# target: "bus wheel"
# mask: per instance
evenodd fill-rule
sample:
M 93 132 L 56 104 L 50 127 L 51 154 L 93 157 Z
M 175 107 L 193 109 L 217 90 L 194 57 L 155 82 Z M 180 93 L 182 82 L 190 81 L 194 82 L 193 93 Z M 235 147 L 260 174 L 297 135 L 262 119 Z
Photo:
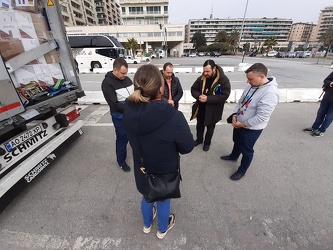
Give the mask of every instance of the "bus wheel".
M 134 64 L 137 64 L 137 61 L 134 61 Z
M 94 68 L 102 68 L 102 64 L 101 66 L 100 62 L 97 62 L 95 61 L 91 63 L 91 67 Z

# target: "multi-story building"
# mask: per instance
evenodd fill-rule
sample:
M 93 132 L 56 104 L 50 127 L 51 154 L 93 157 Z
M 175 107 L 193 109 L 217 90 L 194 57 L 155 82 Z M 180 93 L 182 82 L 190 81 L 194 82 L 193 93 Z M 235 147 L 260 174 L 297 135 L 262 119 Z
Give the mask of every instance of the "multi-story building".
M 97 16 L 98 20 L 98 25 L 121 25 L 120 7 L 119 3 L 115 0 L 95 0 Z
M 235 31 L 242 35 L 240 40 L 241 44 L 249 42 L 251 45 L 262 42 L 271 37 L 274 36 L 280 47 L 286 47 L 288 43 L 288 39 L 292 23 L 292 19 L 272 18 L 247 18 L 243 20 L 243 18 L 233 18 L 221 19 L 217 18 L 209 19 L 203 18 L 205 19 L 189 19 L 189 39 L 190 41 L 195 32 L 200 32 L 205 35 L 206 39 L 208 45 L 214 43 L 216 35 L 219 31 L 225 31 L 228 33 Z
M 65 26 L 87 26 L 96 25 L 117 25 L 121 24 L 120 12 L 119 9 L 120 7 L 116 0 L 74 0 L 70 1 L 64 0 L 60 0 L 60 4 L 63 18 Z
M 291 27 L 290 35 L 288 41 L 291 42 L 303 42 L 307 43 L 311 41 L 315 41 L 316 39 L 313 32 L 315 27 L 316 27 L 316 24 L 310 23 L 303 23 L 299 22 L 301 23 L 293 23 Z
M 333 27 L 333 6 L 328 6 L 330 7 L 325 7 L 321 12 L 319 16 L 318 23 L 316 27 L 314 33 L 315 38 L 316 36 L 316 40 L 319 40 L 319 37 L 323 35 L 329 28 Z
M 169 0 L 120 0 L 121 12 L 122 19 L 124 25 L 149 25 L 168 24 L 169 15 L 168 8 Z

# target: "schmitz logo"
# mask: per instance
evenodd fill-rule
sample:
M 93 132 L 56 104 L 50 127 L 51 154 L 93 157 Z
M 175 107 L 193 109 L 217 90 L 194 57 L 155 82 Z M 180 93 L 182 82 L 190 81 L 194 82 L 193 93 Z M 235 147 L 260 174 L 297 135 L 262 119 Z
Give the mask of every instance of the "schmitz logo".
M 28 173 L 24 178 L 28 183 L 32 181 L 37 175 L 47 167 L 50 163 L 48 159 L 54 160 L 56 159 L 56 155 L 54 154 L 50 154 Z
M 3 158 L 7 163 L 11 161 L 13 158 L 18 156 L 23 152 L 30 148 L 30 147 L 34 145 L 45 138 L 48 135 L 46 130 L 38 134 L 37 134 L 34 136 L 25 141 L 14 148 L 6 154 L 5 154 Z

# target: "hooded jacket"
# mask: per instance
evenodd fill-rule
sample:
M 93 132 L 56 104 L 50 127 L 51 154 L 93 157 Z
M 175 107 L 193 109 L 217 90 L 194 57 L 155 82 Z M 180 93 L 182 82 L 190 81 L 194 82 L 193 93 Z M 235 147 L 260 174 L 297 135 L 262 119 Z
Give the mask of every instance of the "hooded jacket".
M 279 94 L 278 85 L 275 77 L 268 77 L 269 82 L 259 87 L 251 87 L 251 85 L 247 86 L 244 90 L 241 97 L 238 102 L 234 109 L 234 113 L 237 113 L 237 121 L 245 122 L 246 129 L 259 130 L 264 129 L 267 125 L 271 115 L 279 101 Z
M 132 82 L 130 78 L 128 77 L 127 77 L 123 80 L 118 79 L 113 73 L 112 71 L 111 71 L 106 74 L 101 86 L 104 97 L 110 107 L 111 114 L 113 117 L 121 119 L 123 115 L 124 108 L 124 104 L 125 100 L 128 96 L 134 92 L 134 87 Z
M 224 73 L 223 69 L 219 66 L 215 66 L 217 67 L 215 78 L 209 91 L 206 95 L 207 95 L 207 102 L 202 105 L 206 105 L 205 114 L 205 123 L 204 121 L 205 126 L 216 123 L 221 120 L 224 107 L 224 105 L 230 94 L 231 89 L 230 82 L 228 78 Z M 194 83 L 191 88 L 191 93 L 193 97 L 197 100 L 196 103 L 197 105 L 199 102 L 199 109 L 201 105 L 198 100 L 199 96 L 203 93 L 202 88 L 206 81 L 206 77 L 203 75 L 197 79 Z M 191 121 L 194 117 L 195 110 L 192 110 L 192 114 Z
M 126 100 L 123 121 L 123 125 L 133 152 L 135 178 L 138 191 L 143 194 L 146 186 L 145 175 L 141 172 L 140 167 L 144 166 L 146 170 L 149 174 L 163 174 L 176 172 L 179 167 L 179 154 L 185 154 L 191 152 L 194 147 L 194 139 L 184 115 L 179 111 L 175 110 L 170 104 L 164 101 L 156 101 L 145 103 L 133 103 Z
M 177 109 L 178 109 L 179 105 L 179 102 L 183 95 L 183 90 L 178 77 L 177 77 L 173 74 L 172 73 L 171 88 L 171 92 L 172 98 L 174 102 L 174 108 Z M 164 89 L 163 98 L 164 100 L 168 100 L 169 96 L 169 88 L 166 80 L 164 78 Z M 163 76 L 163 72 L 161 69 L 161 73 Z

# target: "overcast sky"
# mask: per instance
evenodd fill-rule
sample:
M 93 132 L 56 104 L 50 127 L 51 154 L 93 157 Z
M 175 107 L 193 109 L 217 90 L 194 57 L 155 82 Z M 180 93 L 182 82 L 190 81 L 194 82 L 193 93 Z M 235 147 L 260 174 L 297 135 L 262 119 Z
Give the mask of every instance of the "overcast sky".
M 317 24 L 319 16 L 320 10 L 325 8 L 327 6 L 333 6 L 333 0 L 248 0 L 248 5 L 246 14 L 246 18 L 260 18 L 267 17 L 269 18 L 274 17 L 291 19 L 295 22 L 307 22 Z M 209 18 L 212 11 L 212 5 L 213 7 L 213 18 L 243 18 L 247 0 L 169 0 L 169 24 L 187 24 L 190 18 L 191 19 Z

